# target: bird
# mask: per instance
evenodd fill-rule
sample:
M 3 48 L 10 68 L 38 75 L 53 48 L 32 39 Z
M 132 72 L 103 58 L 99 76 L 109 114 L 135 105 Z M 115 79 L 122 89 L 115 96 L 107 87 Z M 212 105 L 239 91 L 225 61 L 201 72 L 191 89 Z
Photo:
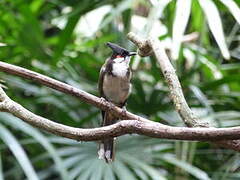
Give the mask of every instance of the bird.
M 112 50 L 112 55 L 108 58 L 106 60 L 104 64 L 101 68 L 99 78 L 98 84 L 98 88 L 101 98 L 102 98 L 121 108 L 126 112 L 125 105 L 131 90 L 131 80 L 132 74 L 130 66 L 130 62 L 131 56 L 136 55 L 136 52 L 131 52 L 125 49 L 114 43 L 109 42 L 105 44 Z M 114 138 L 109 138 L 101 140 L 99 147 L 98 153 L 99 159 L 104 159 L 108 163 L 114 161 L 115 150 L 114 147 Z M 116 123 L 119 118 L 114 115 L 110 112 L 102 111 L 102 122 L 101 126 L 105 126 L 110 125 Z

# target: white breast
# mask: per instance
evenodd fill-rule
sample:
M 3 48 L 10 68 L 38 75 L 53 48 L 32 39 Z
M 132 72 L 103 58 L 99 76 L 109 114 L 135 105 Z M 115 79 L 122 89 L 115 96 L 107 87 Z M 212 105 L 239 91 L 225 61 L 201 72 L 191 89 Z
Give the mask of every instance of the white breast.
M 116 76 L 121 77 L 125 77 L 128 71 L 130 59 L 130 57 L 128 56 L 124 58 L 120 57 L 122 58 L 117 58 L 113 59 L 114 62 L 112 68 L 112 73 Z
M 125 77 L 128 71 L 128 66 L 124 63 L 114 63 L 112 69 L 112 73 L 116 76 L 121 77 Z

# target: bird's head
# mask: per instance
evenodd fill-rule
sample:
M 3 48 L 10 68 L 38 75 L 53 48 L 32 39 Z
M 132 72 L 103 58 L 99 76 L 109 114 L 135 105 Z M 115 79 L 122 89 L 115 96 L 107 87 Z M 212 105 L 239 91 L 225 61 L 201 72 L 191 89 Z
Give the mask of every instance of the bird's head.
M 126 63 L 128 64 L 130 60 L 130 57 L 136 55 L 136 52 L 131 52 L 121 47 L 116 44 L 108 42 L 106 45 L 112 49 L 113 53 L 111 57 L 112 61 L 115 63 Z

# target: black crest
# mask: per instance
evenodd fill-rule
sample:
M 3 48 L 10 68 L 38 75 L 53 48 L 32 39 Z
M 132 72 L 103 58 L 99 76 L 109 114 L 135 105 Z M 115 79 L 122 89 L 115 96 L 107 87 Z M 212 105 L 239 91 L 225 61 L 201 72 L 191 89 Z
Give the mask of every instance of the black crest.
M 114 54 L 115 54 L 123 56 L 131 56 L 136 55 L 136 52 L 130 52 L 127 50 L 121 47 L 116 44 L 110 42 L 109 41 L 106 45 L 112 49 L 113 53 Z

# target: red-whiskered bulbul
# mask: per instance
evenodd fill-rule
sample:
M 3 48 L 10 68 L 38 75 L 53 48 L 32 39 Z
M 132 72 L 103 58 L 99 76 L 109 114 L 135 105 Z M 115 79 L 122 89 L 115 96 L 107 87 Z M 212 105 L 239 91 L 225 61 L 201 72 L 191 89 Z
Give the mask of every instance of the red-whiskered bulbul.
M 119 107 L 124 108 L 125 104 L 130 93 L 131 87 L 131 82 L 130 84 L 131 76 L 131 70 L 129 66 L 130 61 L 130 57 L 137 54 L 135 52 L 131 52 L 113 43 L 107 42 L 107 46 L 111 48 L 113 52 L 110 58 L 106 60 L 100 71 L 98 86 L 100 94 L 100 96 L 110 102 Z M 114 138 L 109 138 L 101 141 L 99 148 L 98 154 L 100 159 L 105 159 L 106 163 L 114 161 Z M 102 122 L 102 126 L 105 126 L 113 124 L 119 119 L 109 112 L 102 111 L 102 116 L 103 120 Z

